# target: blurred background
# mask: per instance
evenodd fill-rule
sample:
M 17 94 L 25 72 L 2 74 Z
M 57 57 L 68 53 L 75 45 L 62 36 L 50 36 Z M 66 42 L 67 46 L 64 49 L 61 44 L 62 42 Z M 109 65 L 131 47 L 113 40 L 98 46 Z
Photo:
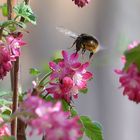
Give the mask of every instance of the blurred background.
M 29 75 L 29 68 L 34 67 L 39 68 L 43 63 L 47 63 L 52 55 L 58 50 L 66 49 L 72 45 L 73 39 L 65 36 L 56 30 L 56 26 L 62 26 L 71 30 L 77 33 L 86 33 L 91 34 L 97 37 L 102 45 L 105 49 L 94 56 L 93 61 L 90 67 L 90 71 L 94 73 L 94 78 L 89 84 L 89 91 L 87 95 L 80 95 L 78 100 L 74 102 L 76 106 L 80 115 L 87 115 L 91 117 L 94 121 L 98 121 L 102 124 L 104 132 L 104 140 L 140 140 L 140 106 L 130 101 L 122 95 L 122 89 L 118 89 L 119 85 L 118 76 L 114 73 L 114 69 L 118 69 L 122 68 L 120 57 L 127 46 L 127 44 L 133 40 L 140 40 L 140 30 L 139 32 L 140 19 L 138 18 L 138 14 L 140 11 L 140 1 L 138 0 L 91 0 L 90 4 L 83 8 L 79 8 L 70 0 L 58 0 L 60 1 L 52 0 L 31 1 L 32 7 L 37 17 L 37 26 L 29 25 L 28 29 L 30 33 L 26 35 L 25 39 L 29 46 L 23 48 L 23 51 L 21 61 L 21 82 L 23 86 L 23 91 L 31 87 L 31 81 L 32 79 Z M 10 88 L 9 77 L 8 75 L 5 80 L 0 82 L 0 89 L 3 90 L 5 89 L 9 90 Z M 32 140 L 39 139 L 35 136 L 29 139 Z M 67 51 L 73 52 L 73 49 Z M 2 2 L 5 0 L 0 0 Z

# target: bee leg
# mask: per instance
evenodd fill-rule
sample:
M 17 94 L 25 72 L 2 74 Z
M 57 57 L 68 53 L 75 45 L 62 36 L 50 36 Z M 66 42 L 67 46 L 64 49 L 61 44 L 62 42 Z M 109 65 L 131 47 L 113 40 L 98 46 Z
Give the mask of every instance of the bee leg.
M 76 43 L 76 50 L 75 57 L 80 50 L 81 48 L 81 43 L 79 41 L 77 42 Z
M 94 54 L 92 51 L 89 56 L 89 59 L 91 59 L 91 58 Z
M 73 47 L 76 43 L 77 39 L 76 39 L 72 45 L 72 46 L 67 49 L 69 49 Z
M 82 49 L 82 54 L 83 56 L 86 50 L 86 48 L 84 46 Z

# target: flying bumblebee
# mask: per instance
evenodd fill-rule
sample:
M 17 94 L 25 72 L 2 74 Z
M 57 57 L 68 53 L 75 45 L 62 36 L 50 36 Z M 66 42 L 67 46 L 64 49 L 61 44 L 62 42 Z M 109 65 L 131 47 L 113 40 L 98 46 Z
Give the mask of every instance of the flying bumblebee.
M 99 51 L 100 48 L 98 40 L 94 37 L 90 35 L 83 33 L 79 35 L 78 35 L 67 29 L 61 27 L 57 27 L 58 30 L 68 36 L 73 37 L 71 38 L 75 39 L 74 43 L 72 44 L 72 48 L 75 44 L 76 48 L 76 55 L 81 49 L 82 55 L 86 52 L 87 49 L 90 53 L 89 58 L 90 59 L 93 55 L 94 54 Z

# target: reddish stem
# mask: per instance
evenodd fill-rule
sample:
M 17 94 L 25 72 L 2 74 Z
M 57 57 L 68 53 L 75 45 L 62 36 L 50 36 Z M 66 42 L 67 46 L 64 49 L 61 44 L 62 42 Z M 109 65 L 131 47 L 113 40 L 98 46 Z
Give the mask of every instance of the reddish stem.
M 13 113 L 17 110 L 18 106 L 18 83 L 19 69 L 19 58 L 17 58 L 15 63 L 14 64 L 14 76 L 13 77 L 14 81 L 13 92 L 13 100 L 12 113 Z M 14 137 L 15 136 L 16 139 L 17 131 L 17 118 L 15 118 L 11 123 L 11 133 Z
M 18 104 L 18 79 L 19 63 L 19 58 L 17 58 L 16 62 L 13 63 L 14 66 L 13 69 L 12 68 L 10 75 L 11 73 L 11 88 L 13 92 L 13 98 L 12 113 L 13 113 L 17 110 Z M 15 4 L 16 4 L 16 0 L 7 0 L 8 16 L 8 20 L 10 20 L 14 17 L 13 12 L 13 10 L 12 10 Z M 15 118 L 11 123 L 11 135 L 15 136 L 16 139 L 17 131 L 17 118 Z

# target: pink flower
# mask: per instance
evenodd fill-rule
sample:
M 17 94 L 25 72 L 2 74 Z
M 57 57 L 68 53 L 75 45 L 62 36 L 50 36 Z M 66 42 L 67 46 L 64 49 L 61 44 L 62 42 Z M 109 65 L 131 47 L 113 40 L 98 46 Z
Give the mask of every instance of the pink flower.
M 47 88 L 46 89 L 48 93 L 52 93 L 53 94 L 55 99 L 64 99 L 68 102 L 70 102 L 72 97 L 77 98 L 78 94 L 78 87 L 73 85 L 74 84 L 72 79 L 69 77 L 64 77 L 60 82 L 56 83 L 50 83 L 51 87 Z
M 15 37 L 11 35 L 6 38 L 7 39 L 7 43 L 9 47 L 10 48 L 12 53 L 15 57 L 19 57 L 20 56 L 20 52 L 21 46 L 23 46 L 27 44 L 22 40 L 23 36 L 21 33 L 19 35 Z
M 4 46 L 5 45 L 1 43 L 0 46 L 0 79 L 3 79 L 5 75 L 6 77 L 7 73 L 8 72 L 11 70 L 12 66 L 12 61 L 14 60 L 10 54 L 9 50 Z
M 124 88 L 123 95 L 127 95 L 129 99 L 137 103 L 140 103 L 140 72 L 138 70 L 137 66 L 135 64 L 131 64 L 128 69 L 127 71 L 121 70 L 115 70 L 116 73 L 120 75 L 119 82 L 121 83 L 121 87 L 123 87 Z M 134 48 L 134 47 L 138 45 L 138 44 L 135 40 L 135 43 L 134 41 L 132 45 L 131 43 L 128 47 L 128 49 Z M 122 59 L 123 63 L 125 63 L 125 60 L 126 62 L 124 55 Z
M 10 136 L 10 132 L 8 127 L 5 123 L 1 128 L 0 126 L 0 138 L 4 136 Z M 0 123 L 4 122 L 3 121 L 2 117 L 1 119 L 0 117 Z
M 91 73 L 86 70 L 89 65 L 89 63 L 87 62 L 83 64 L 78 61 L 79 54 L 74 53 L 69 56 L 67 52 L 66 51 L 62 51 L 62 55 L 63 57 L 62 61 L 58 62 L 59 63 L 51 62 L 49 63 L 51 70 L 52 68 L 52 73 L 50 76 L 50 80 L 54 80 L 57 82 L 50 83 L 51 87 L 46 88 L 47 92 L 53 94 L 55 99 L 64 99 L 69 102 L 71 101 L 72 97 L 77 98 L 78 96 L 78 91 L 87 87 L 87 81 L 89 81 L 93 76 Z
M 140 101 L 140 72 L 138 70 L 136 65 L 134 64 L 132 64 L 128 69 L 126 72 L 122 70 L 118 71 L 120 70 L 116 71 L 117 74 L 121 75 L 120 79 L 119 80 L 121 84 L 121 87 L 124 87 L 123 95 L 127 95 L 129 98 L 131 100 L 137 103 L 139 103 Z
M 93 77 L 92 73 L 86 71 L 86 69 L 89 65 L 89 64 L 87 61 L 86 63 L 81 65 L 78 70 L 74 73 L 73 77 L 74 85 L 78 87 L 79 89 L 83 89 L 87 87 L 87 81 L 91 79 Z
M 91 1 L 89 0 L 71 0 L 74 1 L 75 4 L 79 7 L 83 7 L 89 3 Z
M 81 126 L 78 122 L 79 118 L 77 117 L 76 117 L 69 119 L 70 115 L 70 113 L 68 112 L 63 112 L 61 107 L 61 103 L 59 102 L 53 105 L 52 103 L 48 102 L 47 103 L 43 100 L 40 98 L 36 96 L 31 96 L 26 99 L 21 108 L 23 108 L 20 110 L 24 110 L 26 111 L 30 114 L 32 114 L 32 116 L 27 120 L 26 121 L 28 124 L 32 129 L 32 130 L 30 133 L 31 136 L 36 129 L 38 133 L 39 134 L 43 134 L 47 135 L 46 140 L 77 140 L 81 135 L 82 137 Z
M 130 43 L 128 46 L 128 50 L 133 48 L 137 46 L 139 43 L 138 41 L 133 41 L 131 45 Z

